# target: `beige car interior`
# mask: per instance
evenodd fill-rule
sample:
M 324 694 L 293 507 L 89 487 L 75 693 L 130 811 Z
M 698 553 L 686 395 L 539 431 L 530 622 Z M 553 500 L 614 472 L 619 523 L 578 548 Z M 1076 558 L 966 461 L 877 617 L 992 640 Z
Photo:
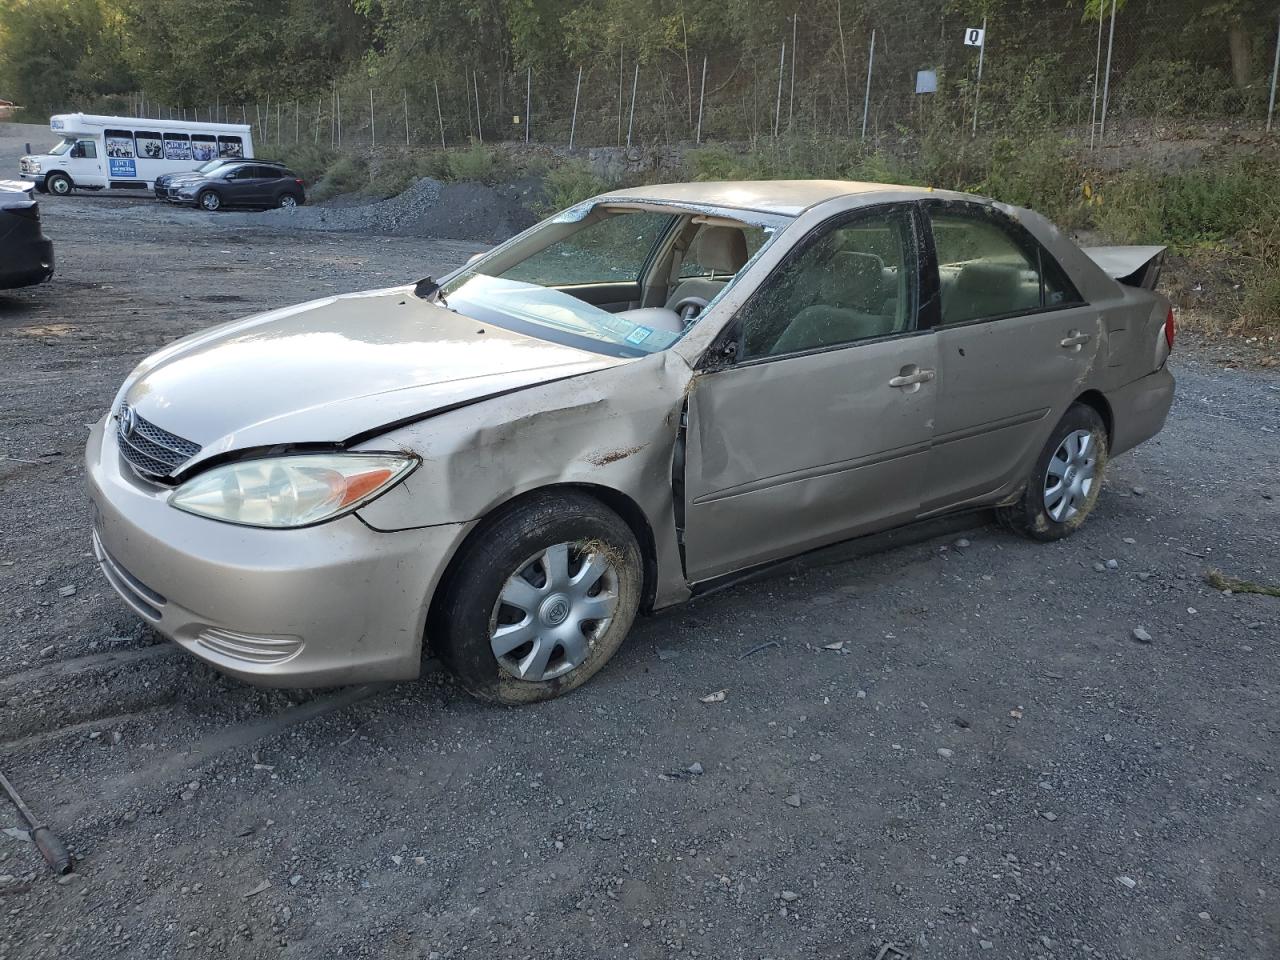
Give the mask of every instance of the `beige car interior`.
M 644 291 L 644 305 L 618 314 L 633 322 L 658 330 L 678 332 L 697 319 L 701 312 L 728 284 L 750 259 L 743 225 L 694 217 L 679 231 L 673 244 L 659 258 Z M 698 271 L 696 276 L 680 276 L 688 271 L 686 267 Z

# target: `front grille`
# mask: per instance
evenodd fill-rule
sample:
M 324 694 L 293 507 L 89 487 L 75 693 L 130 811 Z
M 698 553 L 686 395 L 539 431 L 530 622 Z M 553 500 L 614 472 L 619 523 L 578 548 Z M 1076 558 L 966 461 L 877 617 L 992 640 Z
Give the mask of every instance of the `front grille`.
M 122 455 L 138 471 L 152 477 L 162 477 L 167 476 L 202 450 L 200 445 L 163 430 L 139 415 L 126 404 L 122 404 L 117 420 L 117 436 Z

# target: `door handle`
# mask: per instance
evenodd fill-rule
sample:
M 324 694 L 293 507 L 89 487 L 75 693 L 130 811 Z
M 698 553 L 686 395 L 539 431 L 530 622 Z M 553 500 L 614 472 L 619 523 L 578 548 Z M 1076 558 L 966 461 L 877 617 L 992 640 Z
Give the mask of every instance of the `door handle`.
M 1090 335 L 1081 333 L 1073 333 L 1060 341 L 1060 347 L 1067 349 L 1073 349 L 1083 345 L 1091 339 Z
M 909 373 L 903 373 L 890 379 L 889 385 L 894 388 L 910 387 L 933 380 L 935 376 L 935 371 L 931 369 L 917 369 Z

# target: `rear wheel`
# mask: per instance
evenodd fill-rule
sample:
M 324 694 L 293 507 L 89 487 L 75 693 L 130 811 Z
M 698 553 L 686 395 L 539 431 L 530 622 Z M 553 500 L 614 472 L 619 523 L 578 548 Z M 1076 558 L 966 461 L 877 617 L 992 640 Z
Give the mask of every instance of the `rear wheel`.
M 470 693 L 483 700 L 507 704 L 529 703 L 550 699 L 577 688 L 602 668 L 624 641 L 639 607 L 643 581 L 640 549 L 629 527 L 618 515 L 590 497 L 574 493 L 535 496 L 499 513 L 465 546 L 432 613 L 427 632 L 430 643 Z
M 58 196 L 65 196 L 70 194 L 73 190 L 74 186 L 70 177 L 63 173 L 56 172 L 50 174 L 45 178 L 44 185 L 48 192 Z
M 214 190 L 205 190 L 198 195 L 197 200 L 198 205 L 203 209 L 210 212 L 214 212 L 220 209 L 221 205 L 221 198 Z
M 1050 436 L 1037 460 L 1022 496 L 1013 504 L 998 508 L 998 516 L 1005 525 L 1034 539 L 1045 541 L 1061 539 L 1074 533 L 1084 522 L 1093 509 L 1101 490 L 1103 475 L 1108 458 L 1108 439 L 1105 425 L 1097 412 L 1088 405 L 1077 403 L 1070 407 Z

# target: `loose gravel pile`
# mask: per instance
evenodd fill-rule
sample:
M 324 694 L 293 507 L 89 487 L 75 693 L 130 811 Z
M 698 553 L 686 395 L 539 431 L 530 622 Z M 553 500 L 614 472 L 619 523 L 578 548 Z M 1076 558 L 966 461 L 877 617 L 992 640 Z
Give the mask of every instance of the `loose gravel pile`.
M 474 182 L 445 183 L 431 178 L 422 178 L 399 195 L 383 200 L 353 205 L 347 203 L 310 205 L 292 210 L 279 210 L 239 215 L 255 225 L 272 228 L 374 233 L 430 238 L 498 242 L 533 224 L 537 218 L 528 207 L 536 188 L 527 181 L 497 188 Z

